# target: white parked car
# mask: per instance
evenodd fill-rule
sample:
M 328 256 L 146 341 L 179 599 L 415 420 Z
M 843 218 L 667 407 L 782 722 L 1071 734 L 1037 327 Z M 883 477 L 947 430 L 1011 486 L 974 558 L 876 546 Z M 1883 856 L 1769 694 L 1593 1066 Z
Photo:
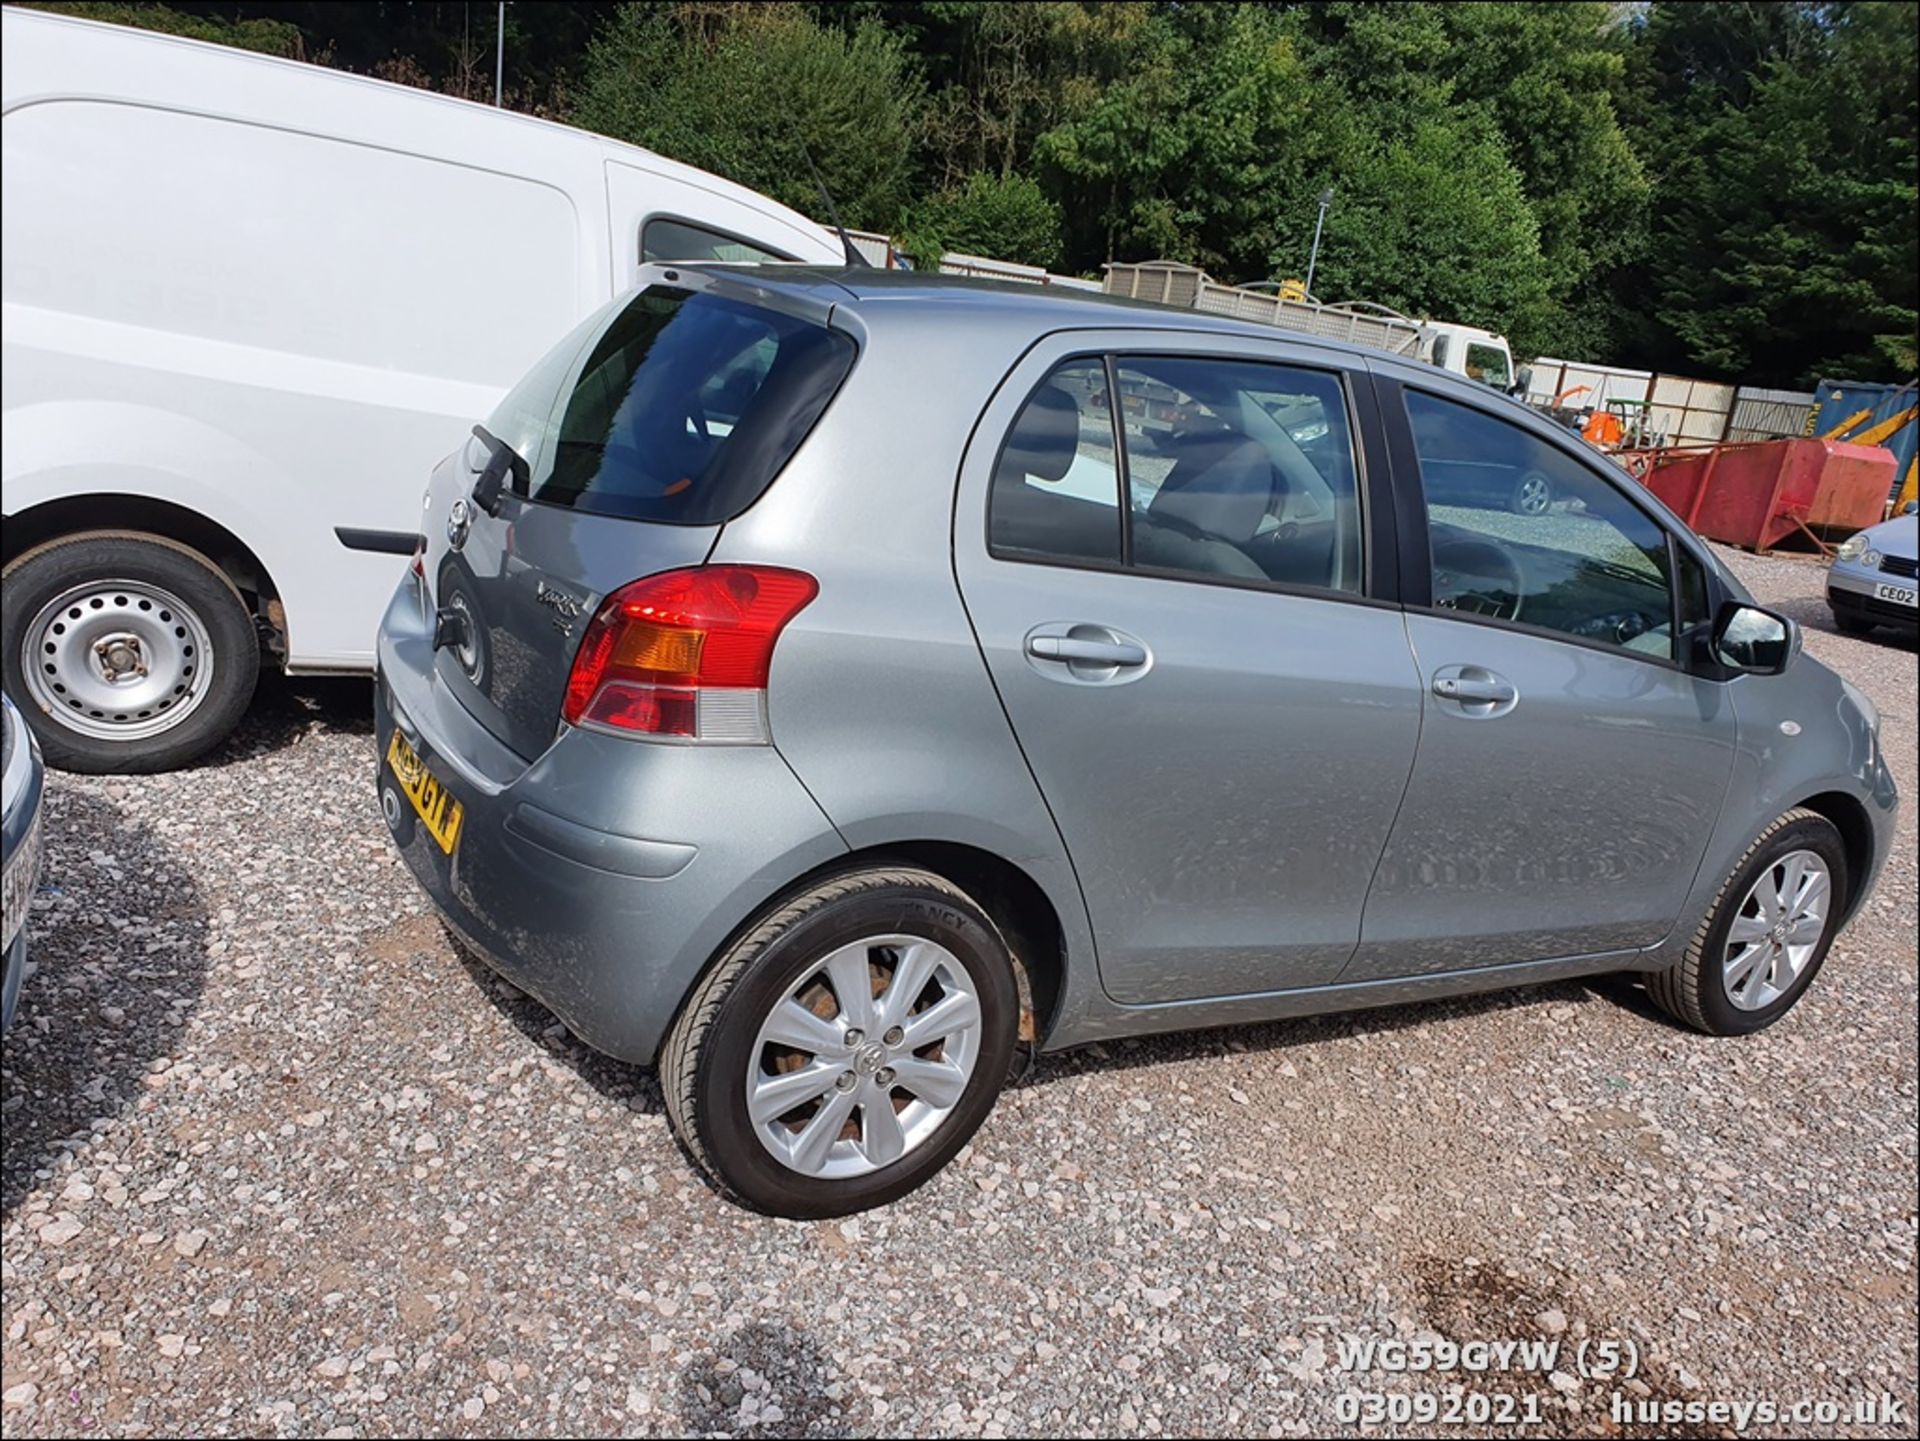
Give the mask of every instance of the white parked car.
M 844 254 L 830 233 L 793 211 L 710 174 L 572 128 L 417 90 L 211 45 L 7 8 L 3 16 L 4 260 L 4 680 L 53 765 L 81 771 L 144 771 L 182 764 L 219 740 L 247 707 L 262 662 L 296 673 L 371 671 L 378 620 L 419 530 L 420 479 L 569 327 L 630 286 L 645 260 L 778 260 L 839 264 Z

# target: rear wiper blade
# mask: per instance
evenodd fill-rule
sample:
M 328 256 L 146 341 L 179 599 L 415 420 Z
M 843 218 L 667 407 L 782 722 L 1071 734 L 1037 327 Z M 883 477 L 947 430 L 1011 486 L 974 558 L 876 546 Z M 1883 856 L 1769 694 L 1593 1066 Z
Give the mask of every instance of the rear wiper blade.
M 511 474 L 518 487 L 524 491 L 530 480 L 530 469 L 526 461 L 507 443 L 494 436 L 481 425 L 475 424 L 471 433 L 489 449 L 489 461 L 480 473 L 471 492 L 474 503 L 491 516 L 498 516 L 506 476 Z

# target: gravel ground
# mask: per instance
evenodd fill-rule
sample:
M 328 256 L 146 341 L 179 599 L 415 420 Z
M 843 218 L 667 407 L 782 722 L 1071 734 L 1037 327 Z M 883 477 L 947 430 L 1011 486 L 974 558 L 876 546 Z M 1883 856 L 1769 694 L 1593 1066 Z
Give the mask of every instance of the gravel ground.
M 31 919 L 39 965 L 4 1053 L 4 1221 L 0 1223 L 5 1433 L 226 1434 L 1323 1434 L 1350 1431 L 1350 1397 L 1482 1397 L 1540 1409 L 1536 1426 L 1447 1428 L 1459 1434 L 1616 1434 L 1608 1385 L 1579 1376 L 1577 1342 L 1634 1342 L 1640 1372 L 1623 1396 L 1698 1401 L 1896 1399 L 1905 1418 L 1890 1425 L 1755 1425 L 1752 1434 L 1913 1435 L 1916 1400 L 1916 878 L 1913 803 L 1891 869 L 1807 1000 L 1781 1026 L 1746 1042 L 1710 1041 L 1658 1021 L 1635 989 L 1613 981 L 1097 1048 L 1041 1061 L 944 1176 L 893 1208 L 839 1224 L 770 1222 L 718 1201 L 670 1138 L 654 1077 L 587 1053 L 535 1005 L 450 948 L 391 853 L 371 798 L 366 685 L 278 686 L 235 743 L 196 771 L 140 780 L 53 778 L 49 880 Z M 1732 556 L 1755 590 L 1807 622 L 1809 647 L 1876 698 L 1904 793 L 1916 794 L 1916 662 L 1912 647 L 1833 634 L 1810 563 Z M 1411 1374 L 1341 1368 L 1340 1337 L 1560 1340 L 1555 1373 Z M 1724 1426 L 1633 1424 L 1623 1434 L 1720 1434 Z

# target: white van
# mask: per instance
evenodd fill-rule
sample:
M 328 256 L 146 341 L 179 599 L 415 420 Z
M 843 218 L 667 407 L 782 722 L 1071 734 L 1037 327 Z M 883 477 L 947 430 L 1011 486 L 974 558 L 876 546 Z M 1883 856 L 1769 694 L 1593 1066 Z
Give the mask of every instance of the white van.
M 844 260 L 833 235 L 791 210 L 710 174 L 578 130 L 431 93 L 201 43 L 7 8 L 0 37 L 4 339 L 0 509 L 4 509 L 3 680 L 54 765 L 78 771 L 150 771 L 183 763 L 224 737 L 248 705 L 263 661 L 296 673 L 370 671 L 377 621 L 416 537 L 424 478 L 526 369 L 584 315 L 631 285 L 643 260 Z

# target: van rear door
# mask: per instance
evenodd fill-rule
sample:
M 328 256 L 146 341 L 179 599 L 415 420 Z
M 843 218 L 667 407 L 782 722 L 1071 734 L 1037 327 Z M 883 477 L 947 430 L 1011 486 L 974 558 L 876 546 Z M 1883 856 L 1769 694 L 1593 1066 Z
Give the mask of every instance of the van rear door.
M 852 337 L 827 325 L 831 307 L 803 298 L 772 300 L 764 289 L 734 278 L 650 266 L 654 283 L 600 311 L 563 340 L 500 404 L 459 456 L 438 469 L 429 503 L 426 567 L 437 616 L 437 672 L 452 693 L 502 741 L 530 760 L 558 734 L 568 677 L 586 627 L 610 592 L 640 577 L 705 561 L 724 522 L 757 500 L 813 427 L 850 369 L 856 352 Z

